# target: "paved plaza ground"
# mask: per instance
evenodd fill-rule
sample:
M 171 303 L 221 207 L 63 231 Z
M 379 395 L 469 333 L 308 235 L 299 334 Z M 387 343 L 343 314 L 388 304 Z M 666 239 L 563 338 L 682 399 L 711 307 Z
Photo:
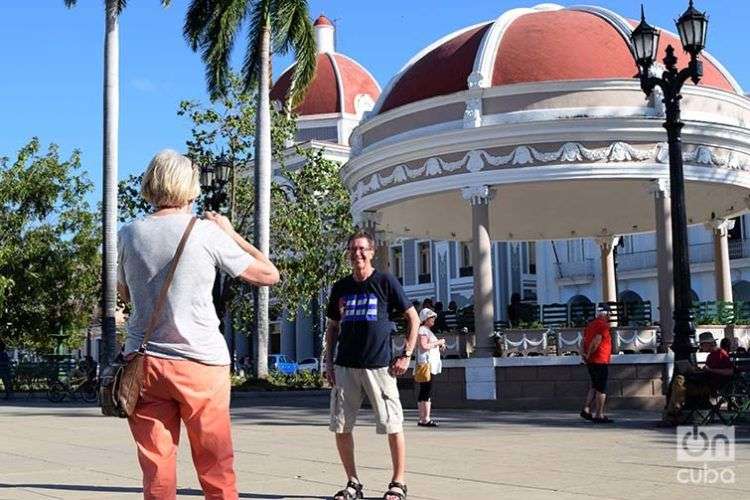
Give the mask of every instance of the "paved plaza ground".
M 643 412 L 618 412 L 613 426 L 595 426 L 570 413 L 544 412 L 518 413 L 439 409 L 435 412 L 443 424 L 439 430 L 416 428 L 416 411 L 406 410 L 410 499 L 562 499 L 575 498 L 662 499 L 673 498 L 750 499 L 750 428 L 736 427 L 736 456 L 734 462 L 709 464 L 713 470 L 724 470 L 723 479 L 735 478 L 733 483 L 681 484 L 677 474 L 684 469 L 682 478 L 710 481 L 716 478 L 703 470 L 703 464 L 676 461 L 675 430 L 655 427 L 658 414 Z M 62 498 L 67 499 L 134 499 L 140 497 L 140 475 L 134 449 L 125 421 L 101 417 L 97 407 L 72 404 L 53 404 L 39 399 L 21 400 L 8 404 L 0 401 L 0 499 Z M 236 397 L 232 410 L 240 497 L 252 499 L 326 499 L 345 482 L 327 425 L 327 396 L 323 393 L 261 393 Z M 361 479 L 365 485 L 366 498 L 380 498 L 389 479 L 390 467 L 385 437 L 376 435 L 369 410 L 365 410 L 355 434 Z M 186 436 L 182 436 L 179 458 L 180 499 L 203 497 L 192 468 Z

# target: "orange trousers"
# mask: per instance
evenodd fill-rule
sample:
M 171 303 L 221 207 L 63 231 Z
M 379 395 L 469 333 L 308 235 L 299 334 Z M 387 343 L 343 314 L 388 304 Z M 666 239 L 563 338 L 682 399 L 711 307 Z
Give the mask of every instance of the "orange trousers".
M 144 500 L 165 500 L 176 499 L 176 461 L 180 432 L 180 421 L 184 422 L 191 447 L 193 462 L 206 499 L 219 500 L 234 500 L 238 498 L 233 462 L 233 451 L 229 410 L 230 392 L 230 380 L 228 366 L 210 366 L 187 360 L 174 360 L 147 356 L 145 360 L 145 379 L 142 393 L 133 415 L 128 419 L 137 447 L 138 458 L 143 474 Z

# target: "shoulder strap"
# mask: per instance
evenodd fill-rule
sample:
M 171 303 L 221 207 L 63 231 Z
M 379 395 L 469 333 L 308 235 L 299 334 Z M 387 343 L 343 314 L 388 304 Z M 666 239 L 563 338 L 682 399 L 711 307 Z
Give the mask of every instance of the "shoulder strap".
M 192 217 L 184 232 L 173 257 L 171 261 L 169 270 L 161 289 L 154 309 L 150 318 L 148 326 L 145 332 L 143 340 L 139 349 L 141 353 L 145 352 L 147 344 L 154 331 L 164 305 L 168 291 L 174 276 L 175 271 L 189 236 L 198 218 Z

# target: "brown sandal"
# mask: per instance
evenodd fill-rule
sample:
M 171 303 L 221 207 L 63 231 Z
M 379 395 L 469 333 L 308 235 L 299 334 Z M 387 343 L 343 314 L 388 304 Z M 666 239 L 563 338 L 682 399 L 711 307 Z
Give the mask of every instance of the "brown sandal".
M 349 480 L 345 488 L 341 490 L 334 494 L 333 500 L 355 500 L 364 498 L 363 491 L 362 493 L 363 485 L 360 483 Z M 353 489 L 354 494 L 350 493 Z
M 393 496 L 398 497 L 399 500 L 404 500 L 407 496 L 407 488 L 405 484 L 393 481 L 388 485 L 388 491 L 384 494 L 383 499 L 388 500 L 388 496 Z M 400 489 L 402 492 L 395 491 L 394 488 Z

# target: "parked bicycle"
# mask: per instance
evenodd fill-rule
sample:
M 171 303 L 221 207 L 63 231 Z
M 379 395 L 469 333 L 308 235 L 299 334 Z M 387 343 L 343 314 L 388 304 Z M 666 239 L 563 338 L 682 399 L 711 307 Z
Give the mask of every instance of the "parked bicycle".
M 49 380 L 48 385 L 47 397 L 52 402 L 62 402 L 66 397 L 73 401 L 81 400 L 85 402 L 95 402 L 98 400 L 99 384 L 98 379 L 89 377 L 85 370 L 80 365 L 68 374 L 66 380 Z

